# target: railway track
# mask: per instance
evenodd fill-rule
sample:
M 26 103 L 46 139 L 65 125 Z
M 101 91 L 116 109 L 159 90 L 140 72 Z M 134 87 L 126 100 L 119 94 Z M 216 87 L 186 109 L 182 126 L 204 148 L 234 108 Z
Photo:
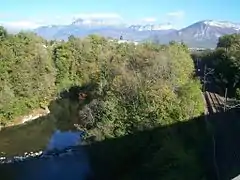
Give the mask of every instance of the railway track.
M 216 152 L 216 139 L 215 134 L 213 130 L 213 124 L 210 122 L 208 118 L 207 118 L 209 114 L 213 114 L 219 112 L 220 110 L 221 105 L 221 101 L 219 101 L 219 97 L 214 93 L 213 93 L 206 91 L 205 90 L 204 98 L 205 96 L 204 101 L 206 102 L 205 107 L 208 110 L 207 114 L 205 109 L 205 117 L 206 127 L 208 131 L 211 135 L 212 147 L 212 156 L 213 166 L 216 174 L 216 179 L 219 180 L 220 180 L 219 165 L 218 167 Z
M 221 112 L 223 110 L 223 106 L 224 102 L 223 101 L 219 95 L 215 93 L 209 92 L 208 93 L 206 90 L 205 95 L 206 100 L 209 113 L 214 113 Z

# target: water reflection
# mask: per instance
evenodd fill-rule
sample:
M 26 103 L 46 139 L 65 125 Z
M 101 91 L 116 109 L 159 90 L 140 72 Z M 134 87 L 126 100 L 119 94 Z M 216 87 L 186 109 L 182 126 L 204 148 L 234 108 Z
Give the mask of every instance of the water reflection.
M 75 145 L 80 137 L 80 132 L 76 133 L 76 129 L 74 125 L 77 119 L 78 102 L 73 102 L 68 99 L 61 99 L 52 102 L 49 108 L 50 110 L 50 114 L 44 117 L 42 117 L 28 123 L 11 127 L 8 127 L 0 131 L 0 156 L 4 155 L 8 157 L 16 156 L 20 156 L 27 152 L 45 151 L 45 149 L 58 148 Z
M 73 131 L 61 132 L 60 130 L 56 130 L 58 131 L 55 131 L 50 140 L 47 146 L 46 151 L 53 150 L 62 150 L 67 148 L 68 147 L 75 146 L 80 144 L 81 136 L 82 133 L 78 131 L 72 132 Z
M 39 157 L 29 158 L 25 160 L 7 164 L 0 165 L 0 180 L 3 176 L 3 179 L 24 180 L 53 179 L 64 180 L 73 179 L 84 180 L 90 172 L 88 157 L 80 144 L 82 132 L 76 131 L 74 124 L 78 124 L 78 117 L 79 103 L 74 95 L 78 94 L 78 89 L 75 91 L 70 91 L 60 99 L 52 101 L 49 107 L 50 111 L 49 115 L 27 123 L 26 124 L 7 128 L 0 131 L 0 151 L 1 155 L 7 156 L 9 158 L 16 156 L 22 156 L 28 152 L 36 152 L 43 151 L 43 155 Z M 67 149 L 71 146 L 71 150 Z
M 87 154 L 84 150 L 80 145 L 82 132 L 76 131 L 69 131 L 63 132 L 57 129 L 53 134 L 42 156 L 33 158 L 29 158 L 23 161 L 20 161 L 8 164 L 2 164 L 0 167 L 0 173 L 1 177 L 5 177 L 6 179 L 21 180 L 33 180 L 51 179 L 66 180 L 70 179 L 83 180 L 89 178 L 90 172 L 89 162 Z
M 28 160 L 20 162 L 8 164 L 4 164 L 0 166 L 0 175 L 6 179 L 19 180 L 41 180 L 45 179 L 50 180 L 70 180 L 68 179 L 75 180 L 83 180 L 88 179 L 91 173 L 89 165 L 89 161 L 85 152 L 80 145 L 79 147 L 71 151 L 67 151 L 64 153 L 59 154 L 50 156 L 44 156 L 39 158 L 35 158 Z

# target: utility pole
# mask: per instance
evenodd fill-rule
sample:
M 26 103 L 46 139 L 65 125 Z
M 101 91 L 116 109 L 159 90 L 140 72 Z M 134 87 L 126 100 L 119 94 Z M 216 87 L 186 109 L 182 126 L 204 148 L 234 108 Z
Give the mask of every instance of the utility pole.
M 204 85 L 203 83 L 203 92 L 207 91 L 206 90 L 207 77 L 206 79 L 207 75 L 212 74 L 214 71 L 214 69 L 211 69 L 208 73 L 207 70 L 207 66 L 205 63 L 204 68 L 203 81 Z
M 225 92 L 224 103 L 224 113 L 226 110 L 227 98 L 227 94 L 228 88 L 225 88 Z
M 207 67 L 205 63 L 204 70 L 204 75 L 203 84 L 204 82 L 203 87 L 203 91 L 205 94 L 205 88 L 206 78 L 206 74 L 207 76 L 206 71 Z

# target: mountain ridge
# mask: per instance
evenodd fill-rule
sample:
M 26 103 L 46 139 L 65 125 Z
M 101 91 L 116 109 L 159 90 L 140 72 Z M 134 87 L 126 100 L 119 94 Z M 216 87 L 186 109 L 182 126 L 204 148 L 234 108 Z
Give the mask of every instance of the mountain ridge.
M 103 20 L 95 19 L 86 19 L 88 20 L 78 18 L 75 21 L 68 25 L 62 25 L 42 26 L 33 30 L 37 34 L 47 39 L 67 40 L 70 35 L 73 35 L 77 37 L 84 37 L 90 34 L 97 34 L 105 37 L 109 37 L 118 39 L 121 35 L 125 40 L 138 41 L 143 41 L 147 40 L 159 43 L 167 43 L 170 41 L 181 41 L 185 42 L 188 46 L 193 47 L 202 47 L 211 48 L 216 46 L 217 41 L 220 36 L 227 34 L 238 33 L 240 29 L 240 23 L 235 23 L 228 21 L 202 20 L 181 29 L 174 29 L 170 23 L 162 24 L 156 24 L 152 23 L 144 24 L 133 24 L 131 25 L 114 23 L 110 21 L 105 23 Z
M 212 48 L 216 46 L 219 36 L 220 37 L 227 34 L 239 33 L 240 28 L 240 24 L 238 23 L 234 23 L 227 21 L 204 20 L 202 20 L 174 32 L 169 33 L 167 36 L 160 36 L 150 37 L 150 41 L 151 40 L 155 42 L 166 43 L 170 41 L 181 41 L 185 42 L 188 46 L 193 47 L 195 47 Z

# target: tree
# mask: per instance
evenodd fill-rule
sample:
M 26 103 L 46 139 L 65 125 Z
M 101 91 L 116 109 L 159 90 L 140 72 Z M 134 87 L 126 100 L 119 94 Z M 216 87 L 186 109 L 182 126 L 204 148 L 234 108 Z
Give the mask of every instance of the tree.
M 68 38 L 69 41 L 71 41 L 75 40 L 75 37 L 72 35 L 71 34 Z
M 173 40 L 169 42 L 169 45 L 173 45 L 177 44 L 177 42 Z
M 236 91 L 236 99 L 239 100 L 240 100 L 240 88 L 237 88 Z
M 2 40 L 6 38 L 8 34 L 6 30 L 3 26 L 0 26 L 0 40 Z
M 219 38 L 218 45 L 217 43 L 217 48 L 225 48 L 227 50 L 231 50 L 229 49 L 235 50 L 239 50 L 240 48 L 240 34 L 233 34 L 229 35 L 225 35 Z
M 238 34 L 233 34 L 229 35 L 225 35 L 219 38 L 219 39 L 216 50 L 207 54 L 206 54 L 201 58 L 203 59 L 205 64 L 214 69 L 214 76 L 218 85 L 222 87 L 223 88 L 228 88 L 230 94 L 234 95 L 236 90 L 236 88 L 238 88 L 240 84 L 240 35 Z

